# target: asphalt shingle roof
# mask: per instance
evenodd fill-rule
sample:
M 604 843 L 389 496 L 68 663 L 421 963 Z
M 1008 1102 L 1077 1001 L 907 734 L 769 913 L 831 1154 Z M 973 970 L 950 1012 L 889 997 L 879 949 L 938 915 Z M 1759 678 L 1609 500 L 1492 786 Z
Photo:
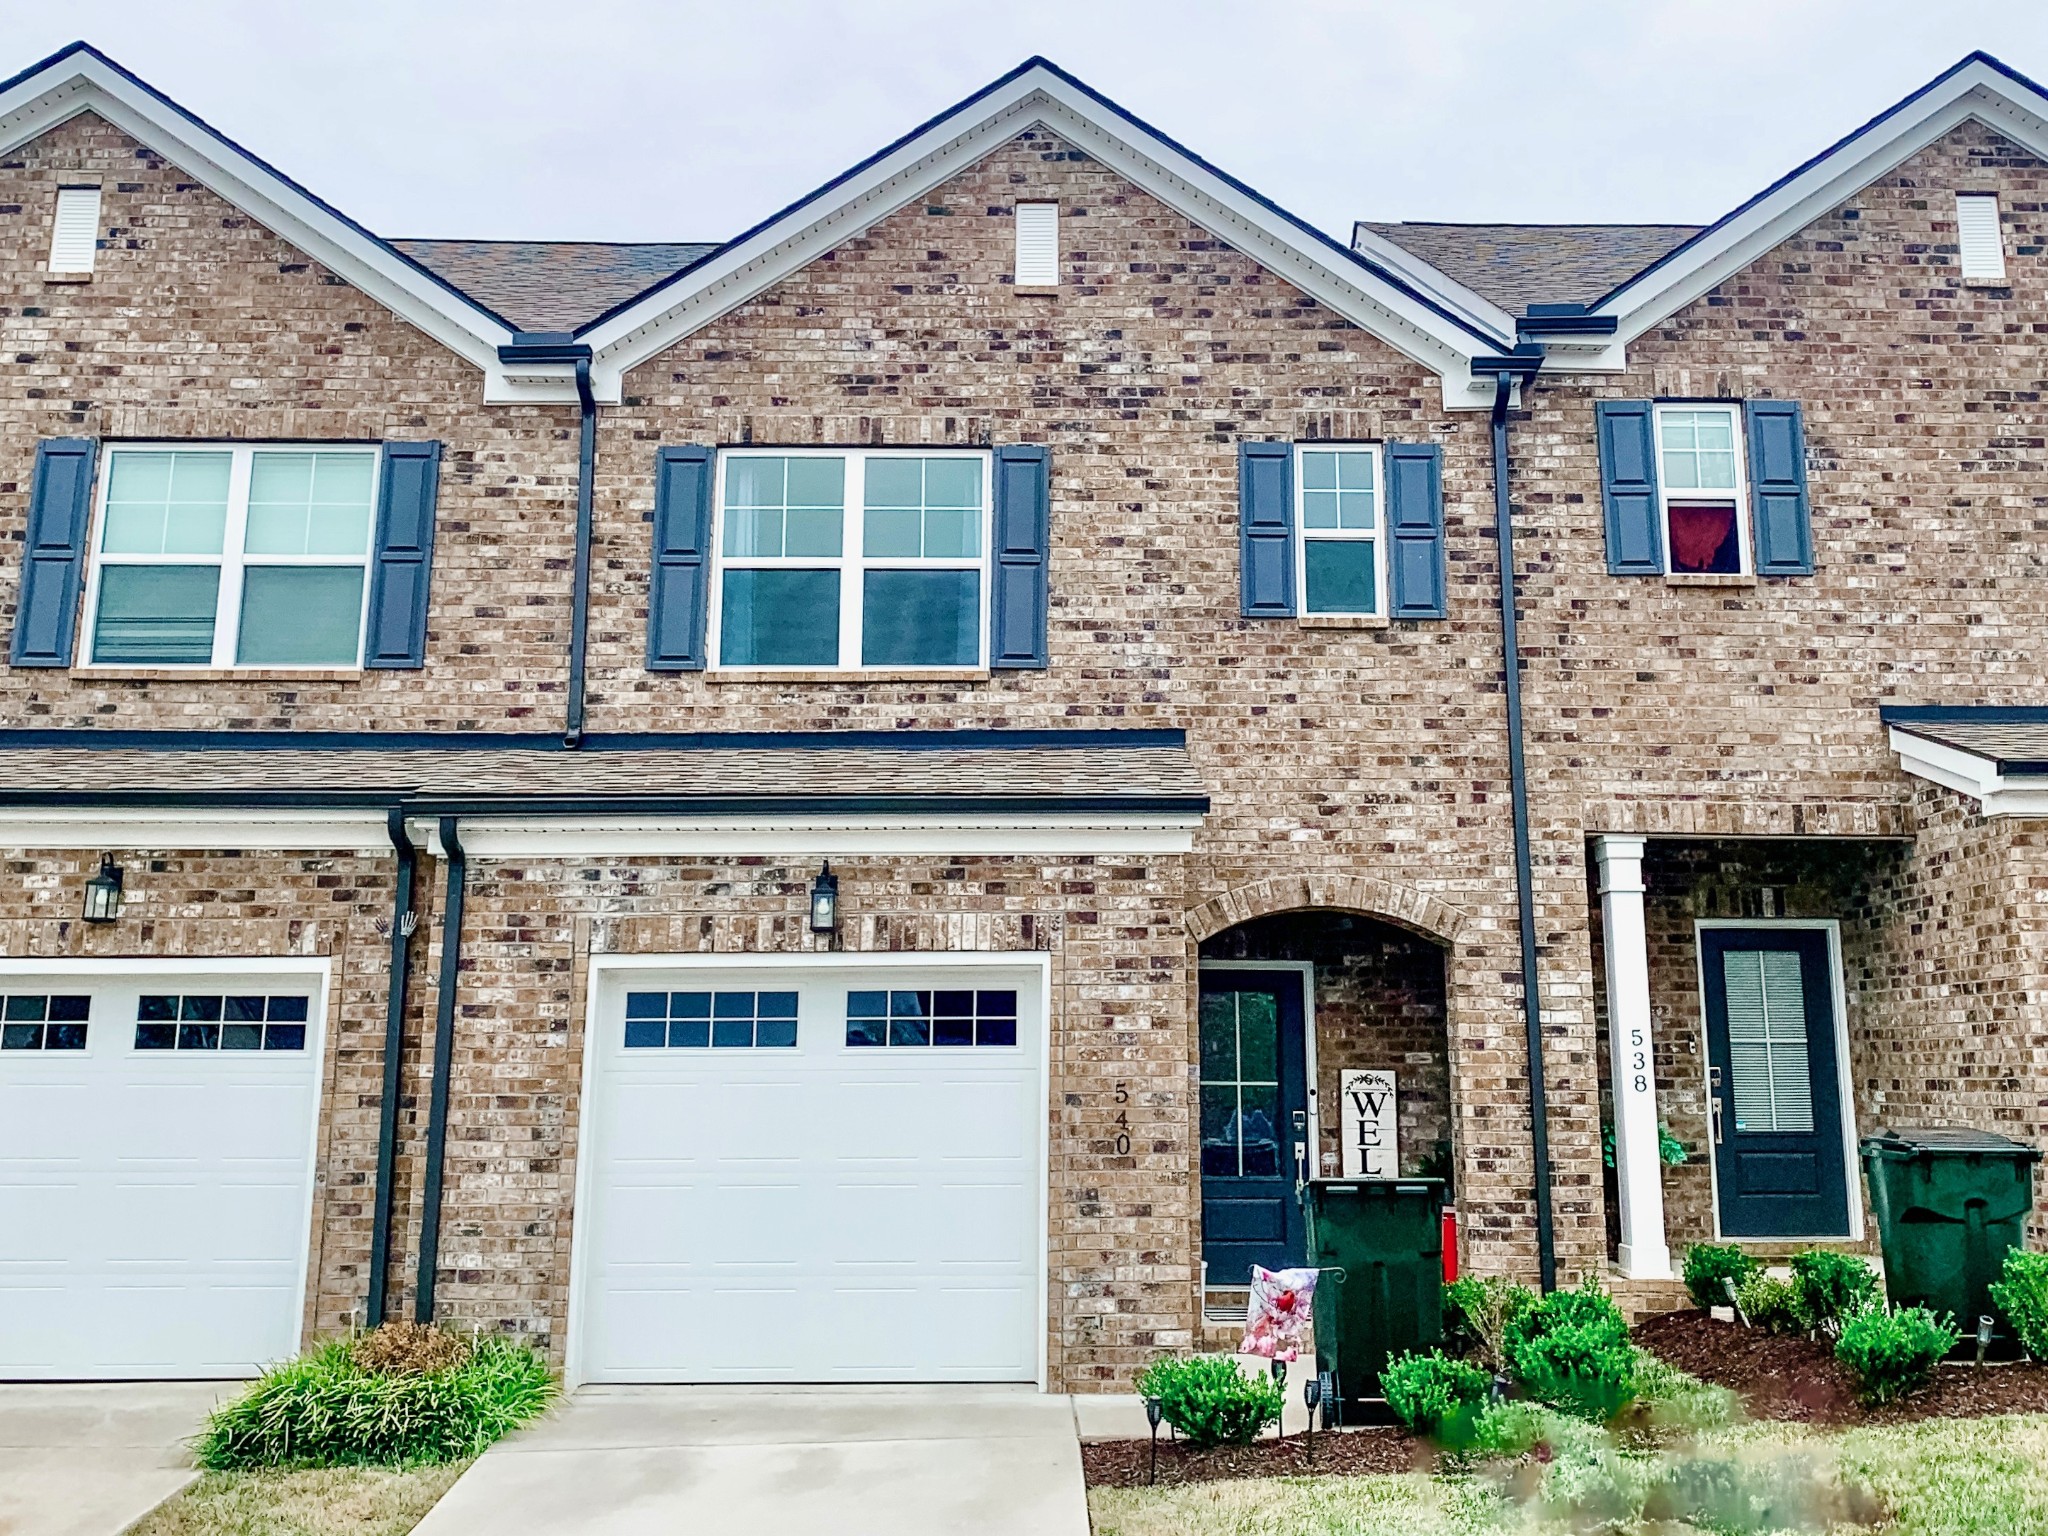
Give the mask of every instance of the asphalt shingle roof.
M 1532 303 L 1586 303 L 1606 293 L 1700 231 L 1698 225 L 1659 225 L 1476 224 L 1360 221 L 1357 227 L 1395 244 L 1509 312 L 1522 316 Z
M 2048 709 L 1986 708 L 1979 712 L 1961 706 L 1926 712 L 1904 709 L 1886 711 L 1885 719 L 1892 727 L 1918 737 L 1990 760 L 2002 771 L 2029 774 L 2048 774 Z
M 719 249 L 718 244 L 701 242 L 612 243 L 600 242 L 433 239 L 394 239 L 389 243 L 521 329 L 533 331 L 570 331 Z

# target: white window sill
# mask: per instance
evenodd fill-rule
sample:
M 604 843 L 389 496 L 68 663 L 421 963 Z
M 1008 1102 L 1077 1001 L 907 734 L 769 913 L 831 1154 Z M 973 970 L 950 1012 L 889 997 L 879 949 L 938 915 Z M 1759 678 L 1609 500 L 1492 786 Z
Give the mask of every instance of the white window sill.
M 73 668 L 74 674 L 109 681 L 249 681 L 266 682 L 347 680 L 362 677 L 365 669 L 359 667 L 339 668 L 286 668 L 147 667 L 87 664 Z
M 989 680 L 991 672 L 983 668 L 876 669 L 786 669 L 736 668 L 720 670 L 707 670 L 703 675 L 707 682 L 715 684 L 797 684 L 804 685 L 827 684 L 924 683 L 969 683 Z
M 1683 587 L 1751 587 L 1757 585 L 1757 579 L 1753 573 L 1666 573 L 1665 580 L 1668 585 Z
M 1391 622 L 1386 616 L 1359 614 L 1306 614 L 1300 616 L 1298 622 L 1304 628 L 1344 629 L 1353 630 L 1386 628 Z

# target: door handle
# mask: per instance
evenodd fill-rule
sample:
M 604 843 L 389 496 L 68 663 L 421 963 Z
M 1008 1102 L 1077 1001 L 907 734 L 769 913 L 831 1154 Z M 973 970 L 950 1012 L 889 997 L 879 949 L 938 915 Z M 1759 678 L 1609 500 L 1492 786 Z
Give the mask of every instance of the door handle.
M 1723 1108 L 1721 1096 L 1710 1096 L 1709 1106 L 1711 1129 L 1711 1139 L 1716 1146 L 1723 1143 L 1722 1123 L 1723 1119 Z

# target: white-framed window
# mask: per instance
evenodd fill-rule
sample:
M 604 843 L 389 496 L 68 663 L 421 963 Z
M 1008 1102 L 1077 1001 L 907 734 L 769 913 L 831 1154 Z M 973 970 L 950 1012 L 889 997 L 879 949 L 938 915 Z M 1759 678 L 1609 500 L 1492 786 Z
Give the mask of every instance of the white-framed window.
M 2003 285 L 2006 281 L 2004 245 L 1998 198 L 1995 194 L 1959 193 L 1955 197 L 1960 272 L 1964 283 Z
M 53 274 L 91 274 L 94 269 L 100 231 L 102 188 L 96 185 L 64 185 L 57 189 L 51 248 L 47 268 Z
M 1059 285 L 1059 204 L 1052 202 L 1020 202 L 1015 205 L 1016 247 L 1015 282 L 1021 286 L 1051 287 Z
M 718 461 L 711 622 L 717 668 L 847 669 L 979 669 L 986 664 L 990 490 L 989 454 L 977 451 L 765 449 L 721 450 Z
M 360 666 L 379 454 L 375 445 L 109 444 L 98 475 L 87 626 L 88 665 L 138 666 L 355 668 Z
M 1750 523 L 1742 408 L 1738 403 L 1676 402 L 1656 404 L 1654 411 L 1658 460 L 1658 484 L 1668 574 L 1745 574 L 1751 570 Z
M 1383 615 L 1386 611 L 1386 565 L 1382 455 L 1378 444 L 1343 443 L 1296 446 L 1297 611 L 1305 615 Z

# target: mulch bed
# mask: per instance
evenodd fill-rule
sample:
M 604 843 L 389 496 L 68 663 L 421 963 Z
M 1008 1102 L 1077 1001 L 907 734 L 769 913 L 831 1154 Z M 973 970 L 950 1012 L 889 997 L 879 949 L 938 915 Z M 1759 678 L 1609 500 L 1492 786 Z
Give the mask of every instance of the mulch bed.
M 1893 1404 L 1866 1410 L 1856 1400 L 1854 1379 L 1825 1345 L 1803 1337 L 1775 1336 L 1692 1309 L 1645 1318 L 1631 1330 L 1636 1343 L 1670 1364 L 1701 1379 L 1739 1392 L 1753 1418 L 1832 1425 L 1898 1422 L 1937 1417 L 1958 1418 L 2048 1411 L 2048 1366 L 2033 1362 L 1941 1367 L 1929 1387 Z
M 1267 1437 L 1246 1445 L 1197 1449 L 1186 1442 L 1171 1440 L 1163 1430 L 1158 1445 L 1158 1485 L 1163 1486 L 1231 1479 L 1312 1475 L 1355 1475 L 1408 1472 L 1433 1466 L 1434 1456 L 1425 1444 L 1400 1429 L 1376 1427 L 1316 1432 L 1311 1463 L 1306 1435 L 1297 1432 L 1282 1439 Z M 1140 1487 L 1148 1485 L 1149 1441 L 1139 1439 L 1084 1444 L 1081 1448 L 1085 1480 L 1090 1487 Z

